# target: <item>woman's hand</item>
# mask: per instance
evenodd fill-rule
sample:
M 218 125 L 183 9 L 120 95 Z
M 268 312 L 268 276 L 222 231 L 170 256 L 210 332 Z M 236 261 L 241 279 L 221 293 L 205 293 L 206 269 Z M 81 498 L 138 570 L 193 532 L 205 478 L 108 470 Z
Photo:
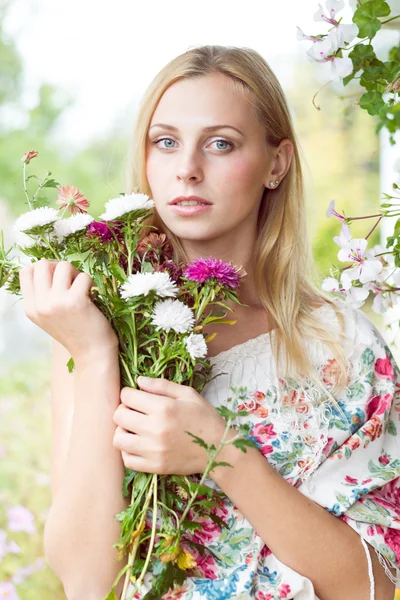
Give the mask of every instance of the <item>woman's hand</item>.
M 107 319 L 91 300 L 89 294 L 94 281 L 86 274 L 81 272 L 67 261 L 53 261 L 41 259 L 37 262 L 23 268 L 20 272 L 21 291 L 24 299 L 24 309 L 27 317 L 61 344 L 68 350 L 75 361 L 82 357 L 94 354 L 99 354 L 111 349 L 116 351 L 118 347 L 118 338 Z
M 191 387 L 175 383 L 161 378 L 142 381 L 138 377 L 138 384 L 143 389 L 137 390 L 125 386 L 121 391 L 121 402 L 114 414 L 114 421 L 117 425 L 113 441 L 114 446 L 120 450 L 125 466 L 133 470 L 149 473 L 187 475 L 204 472 L 208 461 L 208 456 L 204 448 L 195 443 L 186 431 L 198 436 L 208 444 L 213 443 L 217 448 L 222 438 L 226 424 L 224 420 L 217 412 L 214 407 Z

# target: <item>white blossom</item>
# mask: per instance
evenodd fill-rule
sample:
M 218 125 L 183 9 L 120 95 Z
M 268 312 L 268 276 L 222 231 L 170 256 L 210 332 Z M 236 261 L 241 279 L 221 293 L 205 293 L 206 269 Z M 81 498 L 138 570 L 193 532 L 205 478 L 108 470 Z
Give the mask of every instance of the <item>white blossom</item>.
M 39 226 L 43 226 L 48 224 L 55 223 L 59 218 L 58 211 L 53 208 L 49 207 L 40 207 L 28 212 L 21 215 L 16 221 L 13 226 L 14 231 L 25 232 L 35 227 Z
M 171 278 L 169 274 L 165 272 L 157 272 L 153 273 L 138 273 L 130 275 L 128 279 L 120 288 L 122 298 L 127 299 L 142 295 L 146 296 L 151 291 L 155 291 L 158 296 L 163 297 L 171 296 L 175 297 L 178 291 L 177 285 Z
M 156 326 L 157 331 L 161 329 L 168 332 L 172 329 L 179 333 L 185 333 L 192 329 L 195 321 L 193 312 L 188 306 L 179 300 L 167 299 L 156 303 L 153 310 L 152 324 Z
M 185 338 L 184 342 L 189 353 L 192 359 L 199 358 L 204 358 L 207 354 L 207 349 L 208 351 L 207 345 L 205 339 L 203 335 L 199 334 L 190 333 L 190 335 L 186 338 Z
M 377 276 L 381 271 L 383 267 L 382 262 L 374 257 L 374 255 L 370 252 L 366 252 L 368 242 L 365 238 L 355 239 L 350 240 L 342 246 L 341 250 L 338 253 L 338 259 L 343 262 L 350 261 L 354 263 L 353 267 L 347 269 L 347 275 L 352 280 L 359 280 L 362 284 L 375 280 Z
M 55 223 L 54 232 L 59 241 L 64 238 L 72 234 L 82 230 L 86 228 L 94 219 L 91 215 L 79 213 L 68 218 L 59 220 Z
M 134 194 L 130 194 L 111 199 L 105 204 L 105 212 L 99 218 L 108 221 L 117 219 L 122 216 L 133 211 L 141 209 L 148 209 L 154 207 L 154 201 L 149 199 L 149 197 L 145 194 L 138 193 Z
M 344 7 L 344 0 L 327 0 L 325 4 L 328 14 L 326 15 L 324 10 L 321 4 L 318 5 L 319 7 L 317 11 L 314 15 L 314 21 L 322 21 L 327 22 L 333 24 L 335 23 L 335 17 L 337 12 L 341 11 Z
M 347 303 L 356 308 L 362 306 L 369 294 L 369 290 L 366 286 L 358 287 L 352 286 L 352 281 L 348 274 L 348 270 L 342 272 L 340 281 L 332 277 L 329 277 L 324 280 L 322 284 L 322 290 L 329 292 L 338 292 L 343 294 Z
M 20 231 L 17 234 L 16 238 L 16 242 L 22 249 L 26 249 L 31 248 L 38 243 L 38 239 L 35 239 L 35 238 Z

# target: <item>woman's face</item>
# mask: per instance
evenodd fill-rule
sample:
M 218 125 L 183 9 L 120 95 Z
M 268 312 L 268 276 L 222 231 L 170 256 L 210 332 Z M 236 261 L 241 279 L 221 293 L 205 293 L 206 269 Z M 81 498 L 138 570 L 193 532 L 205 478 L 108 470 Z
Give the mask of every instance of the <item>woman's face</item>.
M 156 209 L 165 225 L 188 247 L 196 242 L 215 241 L 219 238 L 237 243 L 245 235 L 249 236 L 249 242 L 254 242 L 259 207 L 265 187 L 269 182 L 272 156 L 265 139 L 265 132 L 245 94 L 234 90 L 230 78 L 218 73 L 179 81 L 168 88 L 161 98 L 150 123 L 147 144 L 146 172 Z M 169 203 L 179 196 L 197 196 L 209 202 L 206 209 L 173 206 Z

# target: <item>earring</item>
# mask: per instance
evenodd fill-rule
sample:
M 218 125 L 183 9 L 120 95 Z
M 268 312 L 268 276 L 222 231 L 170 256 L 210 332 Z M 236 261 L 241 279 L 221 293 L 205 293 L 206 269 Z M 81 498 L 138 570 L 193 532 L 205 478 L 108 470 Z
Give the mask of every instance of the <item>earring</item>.
M 279 184 L 279 180 L 274 180 L 276 181 L 270 181 L 270 187 L 273 188 L 277 185 Z

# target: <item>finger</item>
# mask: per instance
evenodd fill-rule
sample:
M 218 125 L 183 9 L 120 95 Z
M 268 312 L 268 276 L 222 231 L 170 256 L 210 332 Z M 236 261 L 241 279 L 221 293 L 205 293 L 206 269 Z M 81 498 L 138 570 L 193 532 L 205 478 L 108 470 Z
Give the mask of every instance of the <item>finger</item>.
M 184 397 L 189 393 L 195 391 L 191 387 L 173 382 L 163 378 L 150 378 L 141 376 L 137 378 L 137 383 L 143 391 L 153 394 L 158 394 L 162 396 L 166 396 L 173 399 Z
M 77 269 L 67 261 L 60 261 L 57 265 L 53 275 L 52 292 L 56 293 L 54 294 L 64 293 L 69 290 L 73 282 L 79 273 L 78 269 Z
M 145 415 L 135 410 L 130 409 L 123 404 L 120 404 L 114 413 L 113 419 L 114 423 L 128 432 L 133 433 L 140 435 L 147 433 L 149 428 L 147 423 L 148 419 Z
M 39 307 L 45 305 L 49 300 L 49 296 L 52 285 L 53 278 L 53 274 L 56 268 L 57 264 L 55 261 L 51 261 L 40 259 L 34 266 L 33 280 L 35 297 L 36 299 L 36 306 Z
M 132 470 L 139 472 L 152 473 L 156 473 L 157 471 L 151 468 L 150 462 L 142 457 L 133 455 L 122 451 L 121 454 L 125 467 Z
M 118 426 L 114 433 L 113 442 L 113 446 L 120 450 L 133 455 L 143 457 L 144 452 L 143 443 L 143 438 L 137 435 L 128 432 L 122 428 Z
M 154 410 L 154 401 L 156 398 L 155 396 L 151 396 L 145 392 L 128 387 L 124 387 L 121 391 L 121 401 L 124 405 L 145 415 L 150 415 Z
M 36 308 L 35 303 L 35 299 L 33 282 L 34 264 L 26 266 L 20 270 L 19 275 L 20 285 L 24 303 L 24 312 L 28 318 L 33 318 Z
M 78 297 L 85 296 L 89 297 L 89 293 L 91 288 L 94 284 L 92 278 L 87 274 L 81 271 L 75 278 L 71 286 L 71 292 Z

